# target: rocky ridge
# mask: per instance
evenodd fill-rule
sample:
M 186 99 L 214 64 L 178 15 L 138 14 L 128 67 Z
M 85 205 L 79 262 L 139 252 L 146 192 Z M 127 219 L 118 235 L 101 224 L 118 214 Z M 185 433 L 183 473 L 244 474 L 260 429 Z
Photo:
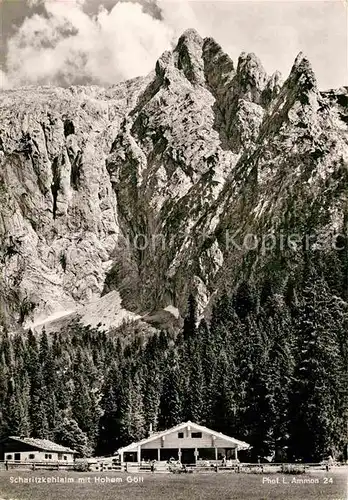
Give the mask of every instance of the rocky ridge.
M 113 291 L 120 293 L 124 308 L 141 316 L 153 311 L 174 307 L 184 314 L 188 292 L 193 291 L 198 295 L 200 311 L 204 311 L 214 295 L 228 283 L 232 285 L 245 278 L 255 277 L 275 259 L 274 252 L 262 253 L 260 248 L 229 247 L 227 235 L 237 233 L 240 242 L 246 234 L 262 235 L 309 230 L 319 236 L 343 232 L 346 224 L 347 137 L 348 95 L 347 88 L 324 92 L 319 91 L 310 63 L 302 53 L 298 56 L 285 83 L 279 73 L 268 76 L 255 54 L 241 54 L 237 66 L 212 38 L 203 39 L 193 30 L 188 30 L 180 38 L 174 51 L 163 54 L 150 75 L 104 89 L 96 87 L 49 88 L 24 88 L 0 93 L 0 154 L 1 316 L 19 322 L 37 321 L 51 314 L 77 308 Z M 299 265 L 297 253 L 287 252 L 287 268 Z M 290 275 L 283 273 L 280 279 L 284 288 Z

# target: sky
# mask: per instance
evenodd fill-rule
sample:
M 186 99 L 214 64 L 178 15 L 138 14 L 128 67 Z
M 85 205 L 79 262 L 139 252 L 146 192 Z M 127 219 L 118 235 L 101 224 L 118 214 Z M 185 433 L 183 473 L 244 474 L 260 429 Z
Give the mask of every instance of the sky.
M 63 85 L 91 83 L 103 85 L 111 85 L 125 79 L 146 74 L 154 68 L 156 61 L 163 51 L 172 48 L 180 35 L 186 28 L 194 27 L 203 36 L 212 36 L 236 62 L 241 51 L 256 53 L 269 75 L 278 69 L 286 78 L 298 53 L 302 50 L 311 62 L 321 89 L 338 88 L 348 83 L 347 42 L 347 4 L 342 0 L 277 0 L 241 0 L 237 1 L 219 0 L 138 0 L 77 0 L 0 0 L 0 87 L 9 88 L 31 84 L 46 84 Z

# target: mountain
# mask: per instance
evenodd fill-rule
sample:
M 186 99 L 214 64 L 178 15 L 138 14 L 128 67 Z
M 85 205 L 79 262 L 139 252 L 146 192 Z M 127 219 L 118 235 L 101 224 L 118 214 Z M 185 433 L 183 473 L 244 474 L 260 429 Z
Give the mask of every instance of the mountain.
M 346 195 L 348 145 L 348 88 L 324 92 L 319 90 L 310 63 L 303 54 L 299 54 L 286 81 L 277 72 L 269 77 L 256 55 L 242 53 L 236 65 L 213 39 L 200 37 L 194 30 L 188 30 L 180 38 L 175 49 L 162 55 L 151 74 L 104 89 L 97 87 L 29 87 L 0 92 L 0 152 L 1 318 L 4 323 L 35 324 L 44 322 L 46 318 L 77 311 L 111 292 L 120 293 L 123 308 L 131 315 L 146 316 L 170 307 L 184 316 L 190 292 L 197 297 L 199 313 L 208 315 L 214 296 L 249 279 L 258 287 L 276 273 L 272 287 L 283 294 L 294 286 L 308 255 L 303 249 L 304 235 L 311 236 L 309 253 L 322 244 L 323 259 L 338 260 L 340 277 L 335 285 L 342 291 L 345 271 Z M 332 244 L 338 237 L 340 250 L 332 257 Z
M 241 54 L 236 65 L 215 41 L 189 29 L 181 36 L 175 49 L 161 55 L 152 74 L 110 87 L 24 88 L 0 92 L 0 321 L 0 439 L 13 434 L 54 440 L 79 451 L 80 455 L 113 454 L 119 447 L 143 438 L 151 423 L 154 432 L 190 420 L 250 443 L 250 454 L 240 458 L 248 462 L 261 460 L 318 462 L 330 456 L 347 461 L 348 272 L 347 223 L 348 87 L 320 92 L 310 62 L 300 53 L 285 82 L 279 73 L 268 76 L 255 54 Z

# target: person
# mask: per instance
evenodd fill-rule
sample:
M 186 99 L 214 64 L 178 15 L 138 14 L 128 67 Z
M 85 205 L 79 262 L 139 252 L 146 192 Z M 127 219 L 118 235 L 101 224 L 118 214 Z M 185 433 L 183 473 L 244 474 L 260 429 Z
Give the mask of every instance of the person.
M 227 456 L 223 455 L 222 462 L 222 466 L 226 466 L 227 460 L 226 461 L 226 457 Z
M 326 465 L 326 471 L 329 471 L 331 466 L 332 466 L 334 462 L 332 456 L 330 455 L 329 454 L 328 459 Z

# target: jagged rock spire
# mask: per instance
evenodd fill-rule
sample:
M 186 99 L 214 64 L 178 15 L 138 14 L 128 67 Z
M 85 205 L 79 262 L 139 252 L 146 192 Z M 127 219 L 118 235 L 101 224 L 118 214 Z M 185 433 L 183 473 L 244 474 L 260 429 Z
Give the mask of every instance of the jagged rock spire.
M 238 61 L 237 72 L 237 76 L 239 84 L 240 90 L 239 88 L 240 93 L 252 94 L 256 94 L 261 93 L 264 89 L 266 85 L 268 78 L 267 74 L 259 58 L 253 53 L 248 53 L 242 52 L 240 56 Z
M 217 92 L 223 87 L 226 88 L 235 75 L 234 65 L 232 59 L 223 51 L 221 47 L 214 39 L 209 37 L 204 39 L 203 50 L 203 55 L 206 80 L 209 86 Z
M 187 29 L 179 39 L 176 47 L 174 51 L 177 57 L 177 67 L 182 70 L 189 81 L 194 84 L 205 84 L 204 71 L 204 65 L 202 56 L 203 40 L 196 30 L 192 29 Z
M 317 83 L 315 75 L 311 64 L 306 56 L 301 52 L 300 52 L 296 58 L 290 73 L 289 78 L 292 82 L 297 84 L 303 91 L 317 90 Z

